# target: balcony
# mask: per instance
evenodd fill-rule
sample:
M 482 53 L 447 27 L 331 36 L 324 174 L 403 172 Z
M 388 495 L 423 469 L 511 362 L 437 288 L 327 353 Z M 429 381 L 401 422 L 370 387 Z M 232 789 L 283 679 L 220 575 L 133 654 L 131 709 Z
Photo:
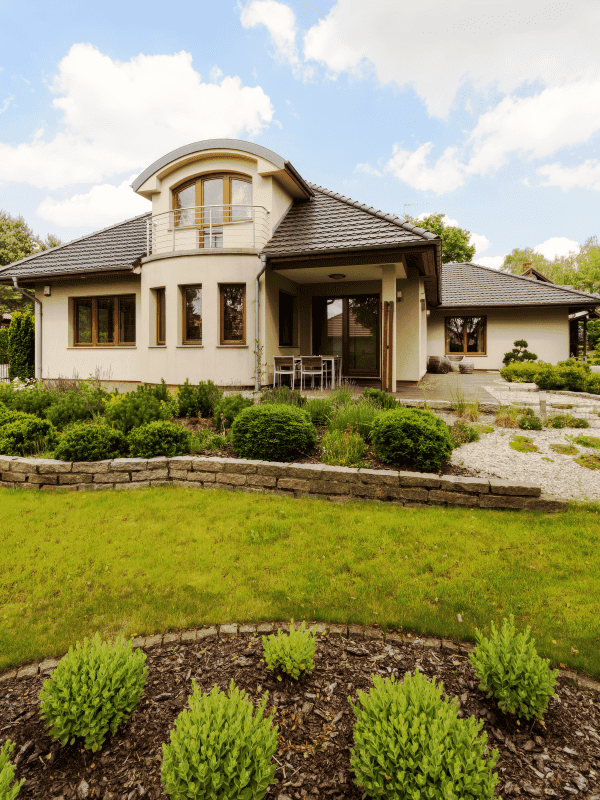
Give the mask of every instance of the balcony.
M 176 252 L 185 252 L 219 250 L 261 250 L 269 238 L 270 234 L 268 217 L 269 212 L 262 206 L 235 205 L 231 204 L 187 207 L 153 215 L 152 220 L 147 223 L 147 255 L 161 255 Z

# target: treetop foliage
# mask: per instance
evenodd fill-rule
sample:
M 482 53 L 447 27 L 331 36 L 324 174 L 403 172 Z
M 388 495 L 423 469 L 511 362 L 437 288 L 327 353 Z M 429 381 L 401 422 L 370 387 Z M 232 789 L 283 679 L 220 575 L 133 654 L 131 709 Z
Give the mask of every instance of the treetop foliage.
M 422 219 L 418 219 L 407 216 L 406 220 L 442 238 L 442 263 L 459 262 L 469 262 L 475 254 L 476 249 L 474 245 L 469 245 L 470 232 L 455 226 L 447 226 L 443 221 L 444 213 L 435 213 Z

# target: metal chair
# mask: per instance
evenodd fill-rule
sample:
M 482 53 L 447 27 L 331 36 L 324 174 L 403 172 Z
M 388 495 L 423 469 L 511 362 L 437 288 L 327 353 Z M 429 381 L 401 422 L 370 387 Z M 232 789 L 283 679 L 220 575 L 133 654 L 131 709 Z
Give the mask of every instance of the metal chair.
M 308 376 L 311 378 L 311 388 L 314 388 L 314 381 L 315 377 L 320 378 L 321 385 L 320 388 L 323 389 L 323 384 L 325 372 L 325 368 L 321 356 L 300 356 L 300 383 L 301 391 L 304 391 L 305 381 L 305 377 Z
M 285 357 L 274 357 L 274 378 L 273 387 L 277 385 L 277 380 L 279 375 L 279 383 L 281 386 L 283 376 L 290 377 L 290 385 L 293 390 L 296 376 L 296 366 L 294 356 L 287 356 Z

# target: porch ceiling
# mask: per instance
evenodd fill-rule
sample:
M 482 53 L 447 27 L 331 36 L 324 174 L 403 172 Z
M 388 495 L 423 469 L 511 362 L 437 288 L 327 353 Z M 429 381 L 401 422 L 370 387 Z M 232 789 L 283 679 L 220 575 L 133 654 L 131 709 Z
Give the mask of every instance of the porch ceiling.
M 322 283 L 341 284 L 349 282 L 382 280 L 382 265 L 368 264 L 352 264 L 321 267 L 295 267 L 279 269 L 273 266 L 273 270 L 294 282 L 300 284 Z M 396 275 L 400 279 L 406 278 L 406 272 L 402 264 L 396 264 Z M 330 274 L 344 274 L 344 279 L 331 279 Z

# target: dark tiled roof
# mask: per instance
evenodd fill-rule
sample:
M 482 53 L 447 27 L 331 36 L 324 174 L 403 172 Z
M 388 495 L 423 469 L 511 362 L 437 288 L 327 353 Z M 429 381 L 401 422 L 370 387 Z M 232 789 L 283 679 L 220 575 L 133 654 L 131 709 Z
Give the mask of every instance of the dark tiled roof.
M 273 257 L 323 253 L 341 250 L 356 250 L 426 242 L 430 240 L 440 241 L 437 236 L 393 215 L 384 213 L 313 184 L 309 183 L 310 188 L 315 192 L 314 197 L 304 202 L 295 201 L 262 251 L 266 256 Z
M 147 247 L 146 232 L 146 223 L 152 216 L 148 213 L 58 246 L 13 263 L 0 272 L 0 282 L 10 282 L 15 275 L 19 279 L 41 278 L 74 274 L 111 272 L 131 269 L 133 262 L 146 254 Z
M 512 274 L 471 263 L 449 263 L 442 265 L 441 284 L 441 307 L 496 306 L 547 306 L 551 305 L 568 306 L 600 304 L 600 295 L 588 294 L 538 280 Z

